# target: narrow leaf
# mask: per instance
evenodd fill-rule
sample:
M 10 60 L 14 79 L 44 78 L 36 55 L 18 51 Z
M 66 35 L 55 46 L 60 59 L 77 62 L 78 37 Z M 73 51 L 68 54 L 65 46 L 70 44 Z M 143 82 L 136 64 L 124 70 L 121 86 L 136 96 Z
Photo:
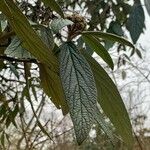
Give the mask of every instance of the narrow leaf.
M 133 143 L 132 128 L 128 114 L 122 99 L 117 89 L 117 88 L 111 79 L 105 71 L 96 60 L 86 53 L 87 52 L 82 51 L 82 53 L 89 63 L 92 69 L 95 79 L 97 88 L 98 96 L 98 101 L 104 112 L 109 118 L 122 138 L 126 144 L 130 147 L 132 147 Z
M 135 48 L 133 44 L 124 38 L 110 33 L 106 33 L 99 31 L 85 31 L 81 33 L 84 35 L 90 35 L 94 36 L 98 38 L 101 38 L 105 40 L 116 42 L 118 42 L 124 45 L 131 46 L 129 47 Z
M 41 0 L 43 1 L 45 5 L 49 6 L 50 8 L 56 12 L 63 18 L 64 16 L 63 12 L 61 8 L 58 3 L 54 0 Z
M 100 42 L 94 37 L 90 35 L 82 35 L 83 38 L 87 45 L 88 44 L 102 59 L 111 67 L 109 68 L 113 69 L 114 65 L 109 53 L 108 52 Z

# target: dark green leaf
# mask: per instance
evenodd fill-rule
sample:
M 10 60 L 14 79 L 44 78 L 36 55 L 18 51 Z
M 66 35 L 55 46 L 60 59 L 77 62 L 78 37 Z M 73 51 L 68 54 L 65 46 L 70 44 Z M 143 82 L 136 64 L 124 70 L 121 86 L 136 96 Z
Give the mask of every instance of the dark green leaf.
M 50 8 L 56 12 L 63 18 L 64 16 L 63 12 L 61 8 L 58 3 L 54 0 L 42 0 L 45 4 L 46 5 L 50 7 Z
M 67 19 L 60 18 L 58 19 L 54 19 L 51 24 L 51 26 L 52 30 L 56 33 L 60 32 L 58 31 L 60 30 L 64 27 L 68 25 L 72 25 L 73 23 L 73 22 Z
M 140 0 L 136 0 L 133 6 L 128 20 L 126 25 L 128 30 L 129 30 L 130 34 L 134 44 L 136 43 L 140 36 L 143 31 L 143 30 L 145 26 L 145 22 L 144 24 L 145 18 L 144 11 L 142 6 L 140 2 Z
M 82 36 L 84 40 L 86 43 L 87 44 L 102 58 L 110 67 L 112 70 L 114 66 L 114 65 L 109 53 L 108 52 L 100 42 L 94 37 L 90 35 L 84 35 Z
M 124 45 L 131 46 L 129 47 L 135 48 L 133 44 L 124 38 L 110 33 L 106 33 L 99 31 L 85 31 L 81 33 L 84 35 L 90 35 L 94 36 L 98 38 L 101 38 L 105 40 L 116 42 L 118 42 Z
M 67 42 L 60 47 L 60 52 L 59 56 L 60 60 L 60 74 L 62 83 L 66 98 L 69 107 L 69 111 L 73 122 L 78 144 L 80 144 L 85 140 L 88 135 L 91 128 L 91 127 L 95 121 L 100 124 L 102 128 L 108 135 L 109 137 L 110 131 L 108 128 L 97 107 L 97 93 L 94 78 L 91 70 L 89 65 L 85 59 L 79 52 L 75 45 L 71 42 Z
M 138 49 L 135 50 L 135 51 L 138 56 L 138 57 L 142 59 L 142 54 L 140 50 Z
M 97 88 L 98 96 L 98 101 L 104 112 L 109 118 L 124 141 L 129 147 L 132 147 L 133 143 L 132 128 L 128 114 L 122 99 L 115 85 L 111 79 L 105 71 L 93 58 L 83 51 L 82 52 L 89 63 L 92 69 L 95 79 Z
M 108 30 L 109 32 L 110 30 L 112 31 L 108 33 L 110 33 L 117 34 L 115 35 L 123 36 L 124 33 L 122 29 L 120 24 L 116 21 L 112 21 L 110 24 L 110 26 Z

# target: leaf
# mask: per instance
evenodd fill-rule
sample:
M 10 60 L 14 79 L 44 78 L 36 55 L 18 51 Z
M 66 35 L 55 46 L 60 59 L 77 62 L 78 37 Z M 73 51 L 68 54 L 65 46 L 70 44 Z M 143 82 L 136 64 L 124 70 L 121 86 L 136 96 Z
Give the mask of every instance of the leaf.
M 91 127 L 95 121 L 99 123 L 104 131 L 109 132 L 109 129 L 104 129 L 107 128 L 107 127 L 104 120 L 101 119 L 103 119 L 99 113 L 100 113 L 97 107 L 97 94 L 96 87 L 93 75 L 89 65 L 85 59 L 79 52 L 75 45 L 71 42 L 68 42 L 63 44 L 60 48 L 59 61 L 60 59 L 60 74 L 63 87 L 66 99 L 69 107 L 69 111 L 73 122 L 78 144 L 80 144 L 85 140 L 88 135 L 91 128 Z
M 112 70 L 114 67 L 114 65 L 111 56 L 110 58 L 110 54 L 108 52 L 100 42 L 94 37 L 90 35 L 82 35 L 83 38 L 86 43 L 87 44 L 102 58 L 110 67 Z
M 98 38 L 102 38 L 102 39 L 111 41 L 116 42 L 118 42 L 124 45 L 130 46 L 131 48 L 135 48 L 133 44 L 124 38 L 110 33 L 106 33 L 99 31 L 85 31 L 81 33 L 84 35 L 90 35 L 94 36 Z
M 41 0 L 43 1 L 45 5 L 49 6 L 50 8 L 56 12 L 63 18 L 64 18 L 64 15 L 62 10 L 58 3 L 54 0 Z
M 89 63 L 92 69 L 95 79 L 97 88 L 98 96 L 98 101 L 104 112 L 109 118 L 120 135 L 124 141 L 127 145 L 127 146 L 132 147 L 133 143 L 132 128 L 128 114 L 122 99 L 117 89 L 117 88 L 111 79 L 105 71 L 96 60 L 83 51 L 81 52 Z
M 59 109 L 61 108 L 63 112 L 64 115 L 68 113 L 68 107 L 66 103 L 66 101 L 64 95 L 64 94 L 61 83 L 60 78 L 56 73 L 51 72 L 51 71 L 48 67 L 41 64 L 40 66 L 39 64 L 40 73 L 41 85 L 45 93 L 50 97 L 51 97 L 51 99 L 55 106 Z
M 144 11 L 142 6 L 139 0 L 135 1 L 135 2 L 133 6 L 129 17 L 127 22 L 126 26 L 130 33 L 133 43 L 135 44 L 139 38 L 141 34 L 142 33 L 145 26 L 145 22 L 144 24 L 145 18 Z
M 0 3 L 0 10 L 5 14 L 9 21 L 13 29 L 16 33 L 17 35 L 23 43 L 23 47 L 26 49 L 39 60 L 43 63 L 44 63 L 51 67 L 51 71 L 52 69 L 54 71 L 58 69 L 57 66 L 58 66 L 56 57 L 53 55 L 52 50 L 48 49 L 48 47 L 44 44 L 35 31 L 31 28 L 30 24 L 27 19 L 22 13 L 19 9 L 15 4 L 15 3 L 10 0 L 1 0 Z M 7 4 L 5 3 L 6 1 L 7 3 Z
M 108 29 L 107 30 L 108 34 L 109 33 L 115 34 L 119 36 L 123 36 L 124 33 L 122 29 L 120 24 L 116 21 L 112 21 L 110 24 Z M 115 42 L 110 41 L 106 40 L 105 41 L 105 48 L 108 50 L 113 46 Z
M 19 80 L 19 74 L 16 68 L 13 64 L 9 63 L 8 62 L 10 69 L 10 70 Z
M 41 31 L 41 37 L 43 41 L 47 46 L 49 48 L 52 50 L 53 50 L 55 45 L 53 35 L 51 29 L 46 27 L 42 27 L 40 31 Z
M 148 0 L 144 0 L 145 5 L 148 13 L 150 16 L 150 1 Z
M 112 21 L 110 24 L 109 30 L 110 30 L 112 31 L 108 33 L 112 33 L 115 34 L 119 36 L 123 36 L 124 33 L 119 22 L 115 21 Z
M 54 33 L 58 33 L 59 31 L 60 30 L 64 27 L 68 25 L 72 25 L 73 23 L 73 22 L 67 19 L 60 18 L 58 19 L 54 19 L 51 24 L 51 27 L 54 32 Z
M 4 53 L 9 56 L 13 57 L 22 58 L 32 58 L 30 53 L 28 51 L 23 48 L 22 48 L 20 39 L 19 38 L 15 36 L 10 44 L 6 49 Z
M 142 59 L 142 54 L 140 50 L 139 49 L 135 49 L 135 51 L 139 58 Z

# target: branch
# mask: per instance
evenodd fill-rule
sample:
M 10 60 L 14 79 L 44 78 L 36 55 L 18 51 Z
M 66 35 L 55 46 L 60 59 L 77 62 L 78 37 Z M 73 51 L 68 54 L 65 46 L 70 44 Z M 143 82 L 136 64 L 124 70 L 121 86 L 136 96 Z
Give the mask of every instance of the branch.
M 0 36 L 0 43 L 3 42 L 12 36 L 16 35 L 15 34 L 15 33 L 16 32 L 13 31 L 5 33 Z
M 18 62 L 25 62 L 28 63 L 26 62 L 30 63 L 34 63 L 39 64 L 39 63 L 36 59 L 32 58 L 26 59 L 20 59 L 7 56 L 1 55 L 0 56 L 1 61 L 2 60 L 6 60 L 11 62 L 15 62 L 13 61 Z

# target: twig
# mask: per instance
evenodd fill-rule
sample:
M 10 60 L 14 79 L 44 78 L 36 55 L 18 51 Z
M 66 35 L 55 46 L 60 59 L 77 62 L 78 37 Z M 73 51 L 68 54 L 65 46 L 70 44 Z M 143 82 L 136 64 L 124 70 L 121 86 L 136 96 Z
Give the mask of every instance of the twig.
M 35 59 L 32 58 L 28 59 L 20 59 L 7 56 L 1 55 L 0 54 L 0 59 L 5 60 L 12 62 L 15 62 L 13 61 L 18 62 L 23 62 L 34 63 L 39 64 L 39 62 Z

